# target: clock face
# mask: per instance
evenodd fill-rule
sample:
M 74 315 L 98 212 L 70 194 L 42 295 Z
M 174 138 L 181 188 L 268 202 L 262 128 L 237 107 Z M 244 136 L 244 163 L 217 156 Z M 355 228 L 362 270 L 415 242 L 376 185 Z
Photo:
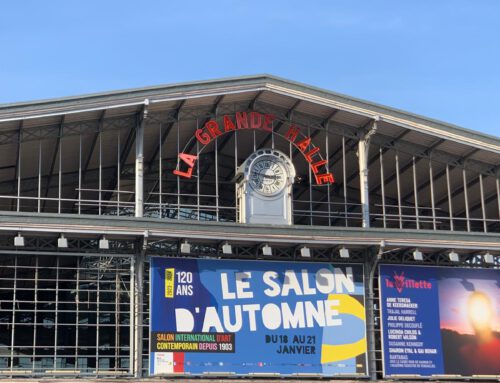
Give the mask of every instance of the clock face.
M 264 156 L 255 160 L 250 171 L 249 181 L 252 188 L 256 191 L 263 195 L 269 196 L 277 194 L 285 188 L 287 174 L 284 166 L 280 159 L 273 156 Z

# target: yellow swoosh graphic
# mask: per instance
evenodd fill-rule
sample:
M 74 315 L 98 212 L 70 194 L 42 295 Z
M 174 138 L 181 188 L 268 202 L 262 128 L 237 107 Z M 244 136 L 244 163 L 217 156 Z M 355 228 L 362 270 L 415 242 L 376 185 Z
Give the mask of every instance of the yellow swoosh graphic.
M 367 346 L 366 337 L 364 337 L 354 343 L 339 345 L 322 344 L 321 363 L 327 363 L 339 361 L 352 358 L 364 353 L 367 351 Z M 361 303 L 351 296 L 344 294 L 330 294 L 327 300 L 334 300 L 338 301 L 338 305 L 335 305 L 334 309 L 338 311 L 339 314 L 347 314 L 355 316 L 364 322 L 365 320 L 365 309 Z

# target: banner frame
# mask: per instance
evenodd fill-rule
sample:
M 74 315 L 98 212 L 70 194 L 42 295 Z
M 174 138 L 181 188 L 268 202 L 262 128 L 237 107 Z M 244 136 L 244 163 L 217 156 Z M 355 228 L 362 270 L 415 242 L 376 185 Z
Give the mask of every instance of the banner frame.
M 179 373 L 151 374 L 152 360 L 151 361 L 152 350 L 152 344 L 151 340 L 152 328 L 151 312 L 152 302 L 152 292 L 153 286 L 151 282 L 153 277 L 152 268 L 152 258 L 165 259 L 184 259 L 195 260 L 226 261 L 248 262 L 249 263 L 257 262 L 262 263 L 279 263 L 283 264 L 288 263 L 299 264 L 322 264 L 334 266 L 356 266 L 361 268 L 362 276 L 362 280 L 364 319 L 364 334 L 367 344 L 364 359 L 364 373 L 334 374 L 328 375 L 320 373 L 312 374 L 316 377 L 327 378 L 343 377 L 348 378 L 369 378 L 369 365 L 368 324 L 366 318 L 366 304 L 367 294 L 366 285 L 367 279 L 365 263 L 359 262 L 344 262 L 320 261 L 294 260 L 290 262 L 290 260 L 260 259 L 224 258 L 208 257 L 203 258 L 191 256 L 182 257 L 154 255 L 148 257 L 149 261 L 149 311 L 148 336 L 149 340 L 148 351 L 148 376 L 152 377 L 169 376 L 181 377 L 185 376 L 202 377 L 204 374 Z M 297 376 L 298 372 L 287 374 L 283 374 L 277 373 L 272 376 L 291 377 Z M 252 378 L 252 374 L 235 373 L 233 376 L 243 378 Z M 218 376 L 217 372 L 213 372 L 210 376 Z M 227 376 L 227 373 L 221 372 L 220 376 Z
M 385 346 L 384 343 L 384 332 L 385 326 L 382 308 L 382 298 L 381 267 L 388 266 L 413 267 L 425 268 L 444 269 L 480 270 L 496 270 L 500 273 L 500 270 L 488 267 L 466 267 L 463 265 L 445 265 L 441 266 L 437 265 L 421 264 L 389 263 L 380 263 L 377 265 L 378 269 L 378 289 L 380 313 L 379 312 L 380 324 L 379 332 L 381 345 L 382 378 L 392 378 L 397 379 L 399 378 L 425 380 L 434 380 L 439 377 L 441 379 L 451 379 L 459 381 L 475 379 L 481 379 L 480 376 L 489 379 L 496 379 L 500 377 L 500 375 L 475 375 L 443 374 L 424 375 L 418 374 L 386 374 Z M 439 304 L 437 309 L 439 312 Z

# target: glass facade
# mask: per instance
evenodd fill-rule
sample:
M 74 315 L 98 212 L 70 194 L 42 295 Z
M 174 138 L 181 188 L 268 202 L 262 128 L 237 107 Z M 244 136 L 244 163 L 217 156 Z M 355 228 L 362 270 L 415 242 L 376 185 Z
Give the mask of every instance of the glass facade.
M 31 255 L 3 255 L 1 259 L 0 276 L 0 370 L 4 373 L 8 370 L 30 371 L 28 375 L 68 373 L 83 375 L 115 374 L 128 373 L 130 358 L 130 262 L 128 258 L 112 257 Z

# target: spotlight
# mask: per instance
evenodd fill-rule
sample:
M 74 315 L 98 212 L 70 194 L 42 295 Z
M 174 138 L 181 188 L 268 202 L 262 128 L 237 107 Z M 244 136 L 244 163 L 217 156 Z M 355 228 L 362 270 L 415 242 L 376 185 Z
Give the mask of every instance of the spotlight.
M 99 241 L 99 249 L 109 249 L 109 242 L 104 235 Z
M 413 256 L 414 260 L 419 261 L 423 261 L 423 253 L 417 249 L 416 248 L 413 252 Z
M 341 258 L 348 258 L 350 257 L 349 250 L 347 248 L 343 247 L 339 250 L 339 254 Z
M 62 235 L 58 238 L 58 248 L 67 248 L 68 246 L 68 242 L 67 238 L 64 237 L 64 234 L 60 234 Z
M 448 255 L 450 260 L 450 261 L 455 262 L 459 262 L 459 254 L 452 250 L 453 251 L 450 251 Z
M 191 244 L 186 241 L 188 240 L 185 240 L 182 244 L 181 242 L 180 252 L 183 253 L 190 253 L 191 251 Z
M 228 242 L 224 242 L 226 243 L 222 246 L 222 253 L 228 255 L 232 254 L 232 247 Z
M 272 256 L 272 248 L 267 244 L 265 244 L 262 248 L 262 254 L 265 256 Z
M 488 252 L 484 254 L 484 262 L 490 264 L 494 264 L 494 256 L 490 253 Z
M 19 234 L 15 237 L 14 238 L 14 246 L 18 247 L 22 247 L 26 245 L 25 244 L 24 237 L 20 234 L 22 233 L 17 233 Z
M 311 256 L 311 252 L 309 248 L 305 246 L 304 246 L 300 249 L 301 257 L 308 258 L 312 257 Z

